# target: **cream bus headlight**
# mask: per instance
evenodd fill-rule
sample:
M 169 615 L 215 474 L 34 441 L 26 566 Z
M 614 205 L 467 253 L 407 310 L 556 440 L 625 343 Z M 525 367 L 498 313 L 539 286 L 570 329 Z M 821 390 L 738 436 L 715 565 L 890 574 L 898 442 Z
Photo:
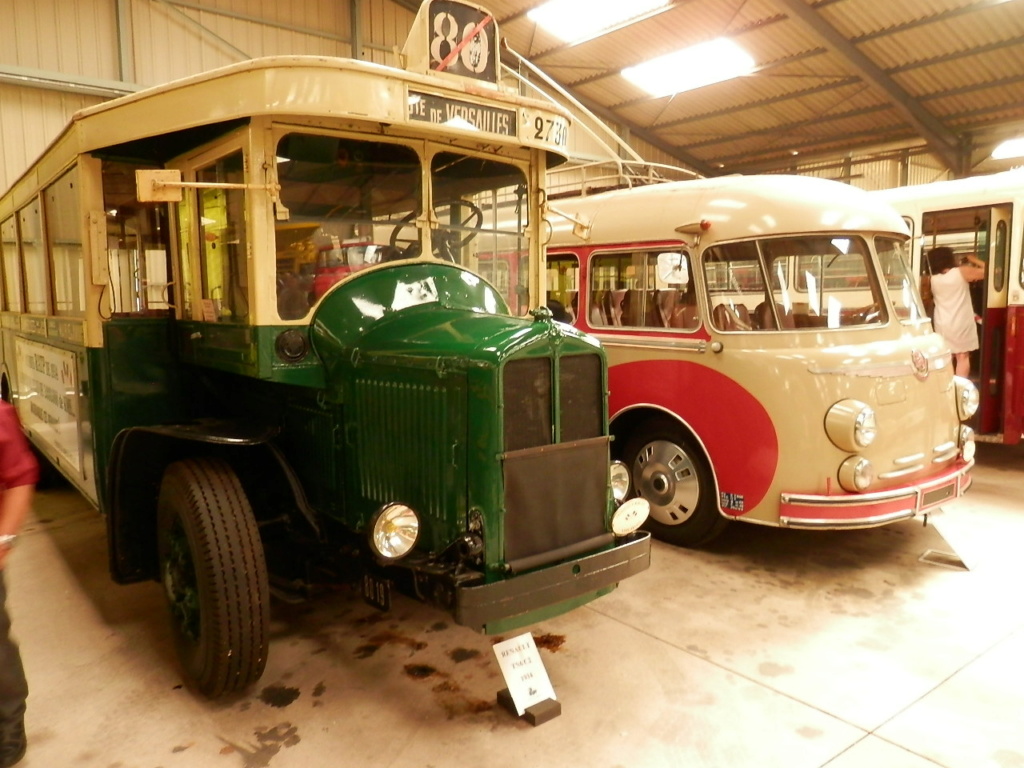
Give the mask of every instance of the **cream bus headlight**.
M 616 504 L 621 504 L 628 494 L 630 486 L 630 474 L 628 469 L 623 462 L 617 460 L 612 462 L 610 470 L 610 478 L 613 495 Z
M 970 427 L 966 425 L 961 425 L 959 429 L 959 443 L 961 451 L 961 455 L 964 461 L 970 461 L 974 459 L 976 450 L 975 435 L 974 430 Z
M 980 402 L 980 394 L 978 389 L 969 379 L 955 375 L 954 380 L 956 391 L 956 396 L 959 419 L 962 421 L 970 418 L 977 412 Z
M 869 405 L 857 400 L 847 399 L 834 404 L 825 416 L 825 429 L 830 440 L 841 450 L 851 453 L 859 452 L 870 445 L 875 439 L 877 432 L 875 412 Z
M 612 531 L 617 536 L 623 536 L 635 531 L 646 521 L 650 511 L 650 506 L 648 501 L 640 497 L 636 497 L 627 501 L 617 508 L 613 514 L 612 521 Z
M 842 488 L 849 492 L 862 492 L 868 489 L 875 479 L 875 473 L 871 462 L 860 456 L 851 456 L 842 463 L 839 469 L 839 481 Z
M 420 522 L 416 513 L 412 508 L 400 503 L 393 503 L 385 506 L 375 514 L 371 521 L 369 542 L 373 550 L 379 557 L 389 560 L 396 560 L 408 554 L 416 544 L 420 529 Z

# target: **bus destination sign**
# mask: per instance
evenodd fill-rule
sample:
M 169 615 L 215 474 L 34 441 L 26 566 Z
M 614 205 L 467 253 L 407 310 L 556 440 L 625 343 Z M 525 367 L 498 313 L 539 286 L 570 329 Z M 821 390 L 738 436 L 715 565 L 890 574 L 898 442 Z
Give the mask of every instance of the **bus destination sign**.
M 470 103 L 421 92 L 409 91 L 408 104 L 408 115 L 410 120 L 422 121 L 454 128 L 472 128 L 489 133 L 512 137 L 518 136 L 517 115 L 516 111 Z

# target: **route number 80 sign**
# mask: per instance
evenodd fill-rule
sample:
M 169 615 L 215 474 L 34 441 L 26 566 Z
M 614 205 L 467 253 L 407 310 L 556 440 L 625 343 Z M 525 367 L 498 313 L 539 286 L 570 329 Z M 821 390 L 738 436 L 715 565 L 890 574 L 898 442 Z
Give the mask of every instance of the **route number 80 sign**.
M 474 6 L 448 0 L 435 0 L 431 4 L 429 14 L 429 36 L 430 70 L 496 83 L 498 59 L 496 47 L 497 34 L 495 21 L 488 13 Z

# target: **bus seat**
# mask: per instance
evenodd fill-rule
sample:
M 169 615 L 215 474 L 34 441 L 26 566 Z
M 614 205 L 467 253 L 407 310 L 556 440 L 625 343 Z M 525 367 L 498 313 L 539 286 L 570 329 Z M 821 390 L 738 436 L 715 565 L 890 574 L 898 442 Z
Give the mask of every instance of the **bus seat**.
M 589 324 L 596 327 L 605 326 L 610 324 L 606 309 L 607 300 L 606 291 L 600 290 L 591 292 L 589 311 Z
M 676 307 L 670 320 L 670 326 L 674 328 L 693 329 L 697 327 L 699 319 L 699 314 L 696 306 L 692 304 L 684 304 Z
M 637 290 L 627 290 L 622 292 L 622 297 L 619 305 L 621 310 L 620 317 L 621 324 L 625 326 L 637 326 L 642 325 L 642 318 L 638 317 L 642 306 L 642 298 Z
M 622 289 L 608 291 L 606 295 L 607 306 L 606 311 L 611 325 L 621 326 L 623 323 L 623 310 L 622 305 L 626 294 L 626 290 Z
M 650 291 L 632 289 L 627 291 L 622 303 L 623 315 L 623 325 L 638 327 L 653 328 L 666 327 L 660 314 L 656 294 Z
M 672 315 L 678 302 L 678 292 L 670 290 L 659 290 L 656 294 L 655 302 L 658 314 L 664 327 L 670 327 Z
M 763 301 L 754 309 L 754 317 L 755 327 L 767 330 L 776 330 L 777 326 L 774 315 L 771 309 L 771 305 L 767 301 Z
M 751 330 L 751 323 L 749 311 L 745 305 L 741 304 L 730 305 L 724 303 L 715 306 L 712 313 L 712 319 L 716 328 L 727 331 L 738 330 Z
M 743 304 L 738 304 L 731 307 L 736 314 L 737 320 L 737 325 L 739 330 L 749 330 L 753 326 L 748 308 Z
M 754 311 L 755 327 L 762 329 L 773 330 L 778 329 L 775 317 L 771 310 L 771 304 L 766 301 L 760 303 Z M 795 321 L 792 312 L 787 312 L 784 306 L 776 302 L 775 307 L 776 313 L 780 320 L 782 328 L 787 329 L 795 328 Z

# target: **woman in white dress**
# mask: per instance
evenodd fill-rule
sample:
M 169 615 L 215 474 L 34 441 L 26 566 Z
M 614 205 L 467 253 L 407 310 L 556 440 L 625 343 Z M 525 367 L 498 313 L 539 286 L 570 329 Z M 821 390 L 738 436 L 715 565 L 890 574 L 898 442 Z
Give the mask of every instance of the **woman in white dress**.
M 981 280 L 985 277 L 985 264 L 972 255 L 967 255 L 967 262 L 959 264 L 953 250 L 948 247 L 936 247 L 929 252 L 928 261 L 931 273 L 930 284 L 934 305 L 932 320 L 936 331 L 944 337 L 952 351 L 956 375 L 968 377 L 970 372 L 970 353 L 979 347 L 977 324 L 969 290 L 969 283 Z

